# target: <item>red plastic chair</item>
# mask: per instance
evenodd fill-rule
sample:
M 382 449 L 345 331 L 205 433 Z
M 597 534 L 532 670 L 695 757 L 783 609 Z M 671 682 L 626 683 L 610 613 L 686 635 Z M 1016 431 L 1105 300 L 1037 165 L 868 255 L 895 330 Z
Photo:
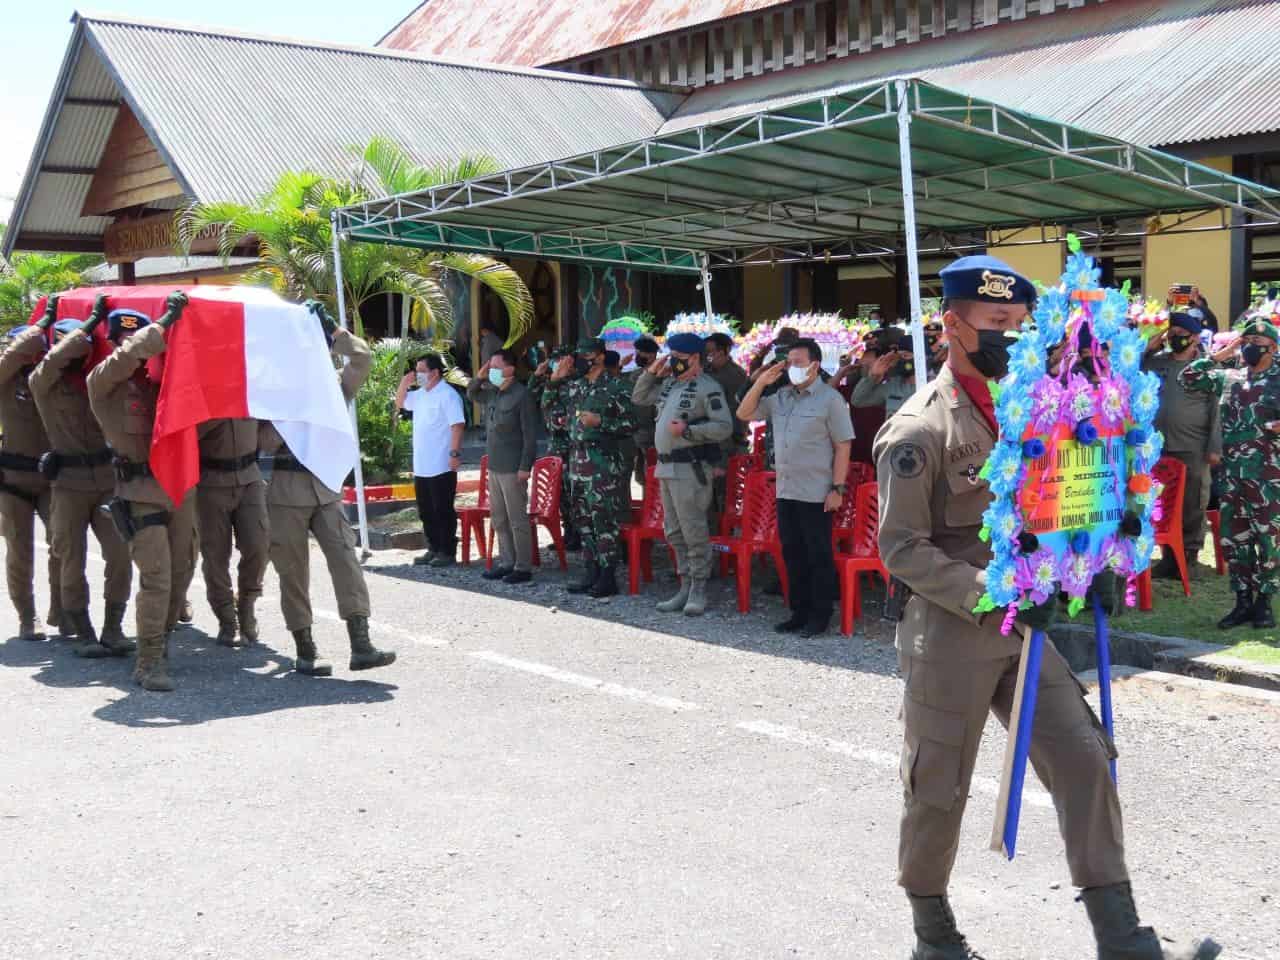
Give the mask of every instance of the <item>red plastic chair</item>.
M 490 516 L 490 503 L 488 485 L 488 454 L 481 456 L 478 498 L 476 506 L 462 508 L 457 511 L 461 526 L 462 548 L 462 562 L 465 566 L 470 564 L 471 538 L 474 533 L 477 548 L 484 559 L 488 561 L 491 551 L 486 551 L 485 522 Z
M 664 514 L 659 482 L 655 476 L 655 466 L 649 466 L 646 471 L 643 500 L 639 518 L 634 522 L 621 525 L 620 533 L 627 547 L 629 571 L 629 592 L 633 595 L 639 592 L 641 575 L 647 583 L 653 581 L 652 564 L 652 544 L 656 541 L 665 541 Z
M 772 557 L 782 587 L 784 602 L 789 602 L 789 584 L 777 527 L 776 492 L 776 476 L 775 472 L 755 471 L 748 474 L 746 482 L 741 534 L 737 536 L 716 535 L 710 538 L 713 549 L 720 551 L 721 575 L 726 576 L 732 559 L 736 571 L 738 610 L 743 613 L 750 611 L 750 588 L 752 561 L 756 554 L 766 554 Z
M 1221 524 L 1219 509 L 1206 510 L 1206 517 L 1210 526 L 1213 544 L 1217 574 L 1221 576 L 1226 574 L 1227 568 L 1220 540 Z
M 720 517 L 719 534 L 723 536 L 731 536 L 740 528 L 744 509 L 746 480 L 749 474 L 761 468 L 761 461 L 753 454 L 731 456 L 728 461 L 725 479 L 725 507 Z
M 552 538 L 563 571 L 568 569 L 566 553 L 563 538 L 560 504 L 560 476 L 564 466 L 560 457 L 546 456 L 534 462 L 530 477 L 530 494 L 528 506 L 528 517 L 531 529 L 532 545 L 532 564 L 540 567 L 540 550 L 538 544 L 538 529 L 540 525 L 546 527 Z M 495 534 L 491 523 L 488 538 L 488 553 L 486 567 L 491 568 L 493 562 Z
M 833 519 L 832 538 L 833 553 L 838 553 L 843 549 L 852 552 L 856 529 L 856 514 L 857 490 L 862 484 L 875 481 L 874 469 L 870 464 L 861 462 L 850 462 L 846 478 L 846 490 L 852 491 L 852 495 L 847 493 Z
M 1161 519 L 1154 524 L 1156 536 L 1155 541 L 1158 546 L 1167 546 L 1174 555 L 1183 585 L 1185 597 L 1191 596 L 1187 562 L 1183 541 L 1182 512 L 1184 499 L 1186 467 L 1183 463 L 1171 457 L 1160 457 L 1152 472 L 1153 478 L 1163 486 L 1159 499 Z M 1151 611 L 1153 599 L 1150 568 L 1138 577 L 1139 608 L 1143 611 Z
M 764 452 L 767 423 L 763 421 L 759 421 L 752 424 L 750 438 L 750 452 L 757 457 L 763 458 Z
M 836 558 L 840 587 L 841 613 L 841 632 L 846 635 L 852 635 L 854 621 L 861 616 L 861 589 L 860 578 L 863 573 L 879 574 L 886 586 L 886 590 L 891 590 L 889 575 L 881 560 L 878 550 L 878 488 L 876 482 L 865 482 L 856 488 L 854 533 L 851 552 L 838 554 Z

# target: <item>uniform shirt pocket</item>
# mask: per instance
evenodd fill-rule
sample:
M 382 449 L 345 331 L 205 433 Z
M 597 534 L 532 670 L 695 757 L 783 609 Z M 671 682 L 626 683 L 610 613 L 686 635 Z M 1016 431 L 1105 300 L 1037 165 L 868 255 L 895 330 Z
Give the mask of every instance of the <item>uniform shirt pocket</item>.
M 991 501 L 991 494 L 987 482 L 978 476 L 986 457 L 974 456 L 952 463 L 948 463 L 946 469 L 948 492 L 944 510 L 944 522 L 949 528 L 981 527 L 982 518 Z

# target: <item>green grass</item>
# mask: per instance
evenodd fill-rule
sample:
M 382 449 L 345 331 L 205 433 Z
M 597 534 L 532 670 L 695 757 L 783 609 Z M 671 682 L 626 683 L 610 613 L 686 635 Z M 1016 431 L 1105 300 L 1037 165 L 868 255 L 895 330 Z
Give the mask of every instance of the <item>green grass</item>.
M 1225 632 L 1216 627 L 1218 620 L 1235 605 L 1227 576 L 1218 576 L 1214 567 L 1203 562 L 1212 559 L 1212 545 L 1207 541 L 1201 554 L 1202 562 L 1196 565 L 1191 583 L 1191 597 L 1184 596 L 1181 583 L 1177 581 L 1153 580 L 1153 610 L 1143 613 L 1136 608 L 1126 608 L 1114 625 L 1119 629 L 1224 645 L 1224 654 L 1257 663 L 1280 664 L 1280 630 L 1258 631 L 1246 625 Z M 1276 612 L 1280 615 L 1280 599 Z

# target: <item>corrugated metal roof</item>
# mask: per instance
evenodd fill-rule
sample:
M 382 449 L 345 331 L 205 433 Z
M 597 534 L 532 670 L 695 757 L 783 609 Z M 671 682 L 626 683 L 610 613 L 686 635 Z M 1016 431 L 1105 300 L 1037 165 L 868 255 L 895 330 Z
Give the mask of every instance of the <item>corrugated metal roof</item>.
M 444 55 L 529 66 L 557 63 L 615 46 L 783 4 L 789 0 L 593 0 L 586 4 L 577 0 L 426 0 L 379 42 L 382 46 L 429 55 Z
M 390 50 L 309 43 L 150 22 L 79 17 L 33 162 L 18 198 L 5 246 L 22 243 L 22 234 L 100 235 L 105 220 L 78 216 L 91 177 L 54 181 L 43 166 L 93 168 L 99 163 L 116 111 L 75 101 L 124 99 L 146 128 L 183 188 L 194 198 L 248 201 L 265 192 L 282 171 L 306 169 L 336 175 L 353 167 L 352 148 L 379 134 L 397 141 L 418 162 L 452 161 L 464 155 L 490 155 L 502 166 L 517 166 L 605 147 L 655 129 L 677 106 L 682 97 L 624 81 L 595 79 L 550 71 L 446 62 Z M 181 64 L 181 78 L 160 65 Z
M 1129 3 L 1110 3 L 979 31 L 973 31 L 697 91 L 662 129 L 664 133 L 788 102 L 800 102 L 822 92 L 899 76 L 915 76 L 951 89 L 1144 146 L 1176 144 L 1280 130 L 1280 0 L 1139 0 Z

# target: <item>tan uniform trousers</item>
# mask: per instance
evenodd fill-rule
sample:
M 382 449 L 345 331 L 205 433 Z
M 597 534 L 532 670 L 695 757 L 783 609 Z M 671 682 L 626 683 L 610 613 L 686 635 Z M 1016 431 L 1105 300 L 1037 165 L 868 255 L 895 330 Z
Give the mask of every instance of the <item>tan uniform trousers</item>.
M 1184 548 L 1188 565 L 1194 565 L 1199 554 L 1204 545 L 1205 535 L 1206 512 L 1211 492 L 1211 471 L 1203 452 L 1198 453 L 1166 450 L 1163 454 L 1177 459 L 1186 466 L 1186 474 L 1182 518 Z
M 237 596 L 244 601 L 256 601 L 262 592 L 262 585 L 271 547 L 265 482 L 260 481 L 242 486 L 219 486 L 199 485 L 196 511 L 199 522 L 199 548 L 202 558 L 201 566 L 209 605 L 216 614 L 234 614 Z M 237 592 L 233 592 L 230 571 L 233 535 L 240 555 L 237 573 Z
M 709 541 L 708 512 L 713 497 L 709 465 L 707 465 L 708 483 L 699 483 L 696 479 L 659 479 L 664 513 L 664 535 L 675 554 L 678 573 L 693 580 L 708 580 L 711 572 L 711 554 Z
M 21 620 L 36 620 L 34 592 L 34 559 L 35 516 L 39 516 L 45 527 L 45 539 L 48 546 L 52 541 L 52 528 L 50 520 L 51 496 L 49 488 L 31 492 L 36 498 L 36 504 L 10 493 L 0 491 L 0 529 L 6 541 L 6 576 L 9 595 Z M 48 557 L 48 574 L 50 586 L 50 602 L 49 621 L 56 626 L 60 609 L 60 566 L 51 548 Z
M 369 617 L 370 603 L 366 583 L 355 551 L 356 539 L 337 502 L 314 506 L 292 506 L 272 504 L 270 518 L 271 538 L 270 559 L 280 582 L 282 610 L 287 629 L 294 631 L 310 627 L 313 621 L 309 590 L 309 566 L 308 533 L 314 534 L 326 560 L 337 600 L 339 616 L 344 620 L 352 616 Z
M 92 528 L 105 562 L 104 598 L 108 604 L 127 604 L 131 594 L 132 574 L 128 547 L 120 537 L 110 517 L 100 508 L 111 499 L 111 494 L 54 486 L 51 499 L 53 532 L 52 548 L 60 563 L 61 581 L 61 607 L 64 613 L 89 610 L 90 593 L 86 572 L 88 530 Z
M 501 567 L 510 567 L 518 571 L 530 571 L 532 561 L 532 531 L 528 514 L 528 481 L 519 479 L 517 474 L 496 474 L 490 471 L 488 478 L 490 505 L 490 517 L 497 541 L 499 550 L 497 565 Z
M 989 709 L 1007 729 L 1020 661 L 1017 656 L 983 661 L 925 661 L 900 653 L 899 662 L 905 685 L 903 713 L 906 734 L 900 769 L 905 791 L 899 850 L 899 884 L 914 896 L 944 895 L 957 853 L 962 818 Z M 1054 800 L 1073 884 L 1084 889 L 1127 881 L 1120 804 L 1107 764 L 1116 756 L 1113 745 L 1083 697 L 1083 689 L 1057 651 L 1045 643 L 1030 755 L 1031 764 Z
M 136 630 L 139 641 L 161 639 L 175 626 L 194 572 L 197 547 L 195 537 L 196 492 L 191 491 L 177 510 L 170 513 L 168 524 L 141 526 L 143 518 L 168 511 L 162 505 L 132 501 L 131 506 L 133 518 L 138 531 L 129 544 L 130 553 L 139 575 L 139 586 L 136 599 Z

